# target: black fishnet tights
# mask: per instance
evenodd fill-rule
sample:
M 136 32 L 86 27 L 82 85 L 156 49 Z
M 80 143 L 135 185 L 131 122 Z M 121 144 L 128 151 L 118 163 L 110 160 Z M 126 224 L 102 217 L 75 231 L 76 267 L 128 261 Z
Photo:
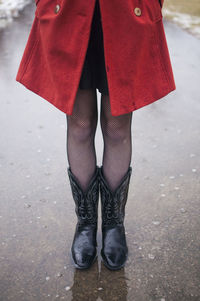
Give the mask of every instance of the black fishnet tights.
M 96 165 L 96 154 L 95 149 L 94 140 L 97 124 L 97 102 L 96 89 L 92 90 L 87 89 L 87 90 L 78 89 L 76 97 L 72 115 L 66 115 L 67 119 L 67 153 L 69 165 L 73 174 L 77 177 L 83 190 L 87 190 L 86 189 L 91 178 L 94 173 Z
M 91 178 L 94 173 L 97 162 L 94 142 L 97 124 L 98 115 L 97 106 L 97 97 L 95 89 L 78 89 L 73 111 L 72 115 L 66 115 L 67 121 L 67 154 L 69 165 L 72 171 L 78 180 L 83 190 L 86 190 Z M 118 116 L 112 116 L 110 109 L 109 96 L 101 94 L 101 105 L 100 122 L 104 141 L 103 162 L 102 161 L 104 175 L 109 184 L 110 189 L 114 191 L 119 184 L 122 178 L 125 174 L 131 162 L 132 149 L 131 136 L 131 128 L 132 112 Z

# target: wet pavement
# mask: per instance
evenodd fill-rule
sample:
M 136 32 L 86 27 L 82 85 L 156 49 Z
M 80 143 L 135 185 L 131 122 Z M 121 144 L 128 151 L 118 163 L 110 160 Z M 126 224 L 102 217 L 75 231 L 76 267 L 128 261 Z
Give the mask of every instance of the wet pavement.
M 175 25 L 164 22 L 165 29 L 175 75 L 177 90 L 154 103 L 134 112 L 132 127 L 132 143 L 133 149 L 132 164 L 133 170 L 126 211 L 125 221 L 129 251 L 129 258 L 125 267 L 121 270 L 112 272 L 102 265 L 100 258 L 88 271 L 79 271 L 73 267 L 70 251 L 76 220 L 67 172 L 66 139 L 66 117 L 63 113 L 44 100 L 15 81 L 15 77 L 34 16 L 34 5 L 28 5 L 21 16 L 0 33 L 0 90 L 1 100 L 0 123 L 0 246 L 0 301 L 42 301 L 47 300 L 112 301 L 116 300 L 145 301 L 200 301 L 200 137 L 199 133 L 200 123 L 200 88 L 199 84 L 200 64 L 200 41 Z M 102 136 L 99 124 L 96 135 L 97 163 L 101 164 L 103 145 Z M 101 247 L 100 218 L 99 220 L 98 243 L 98 255 Z

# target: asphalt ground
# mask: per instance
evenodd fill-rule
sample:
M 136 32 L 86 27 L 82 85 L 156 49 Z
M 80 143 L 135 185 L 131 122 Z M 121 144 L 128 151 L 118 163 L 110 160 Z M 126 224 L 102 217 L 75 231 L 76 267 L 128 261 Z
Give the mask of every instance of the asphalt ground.
M 104 267 L 100 258 L 88 271 L 79 271 L 74 268 L 70 255 L 70 250 L 76 222 L 74 207 L 67 174 L 66 137 L 66 115 L 14 80 L 34 16 L 34 5 L 28 5 L 19 18 L 15 20 L 0 33 L 0 93 L 1 99 L 0 122 L 0 285 L 0 301 L 86 300 L 111 301 L 117 300 L 144 301 L 195 301 L 200 300 L 200 188 L 200 87 L 199 83 L 200 65 L 200 40 L 171 23 L 164 21 L 165 30 L 174 71 L 177 90 L 156 102 L 134 112 L 132 126 L 132 145 L 133 149 L 132 164 L 133 170 L 126 209 L 125 223 L 129 250 L 129 257 L 126 265 L 123 269 L 113 272 Z M 101 165 L 103 144 L 99 123 L 95 140 L 98 164 Z M 101 248 L 100 218 L 99 220 L 98 243 L 98 255 Z M 97 103 L 100 107 L 100 93 Z

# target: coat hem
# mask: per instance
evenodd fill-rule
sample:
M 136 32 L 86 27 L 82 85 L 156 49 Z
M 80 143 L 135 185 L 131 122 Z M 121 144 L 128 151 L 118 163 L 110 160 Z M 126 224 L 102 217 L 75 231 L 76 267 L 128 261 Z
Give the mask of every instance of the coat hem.
M 59 105 L 60 104 L 55 103 L 53 99 L 47 95 L 44 96 L 43 93 L 42 93 L 36 89 L 35 89 L 30 86 L 29 85 L 26 81 L 21 79 L 22 78 L 16 77 L 16 81 L 23 85 L 25 87 L 30 91 L 41 97 L 56 108 L 63 112 L 64 113 L 71 115 L 72 113 L 72 111 L 68 110 L 63 106 Z
M 172 86 L 171 88 L 163 91 L 164 92 L 158 95 L 160 96 L 150 98 L 149 96 L 148 101 L 149 102 L 142 102 L 141 104 L 137 105 L 135 104 L 128 109 L 121 110 L 122 114 L 121 112 L 120 114 L 115 111 L 111 112 L 112 116 L 120 116 L 120 115 L 129 113 L 137 110 L 142 108 L 155 102 L 159 100 L 164 99 L 165 95 L 166 97 L 167 95 L 175 90 L 176 90 L 176 86 Z
M 135 111 L 152 103 L 161 99 L 167 95 L 171 92 L 177 89 L 175 85 L 169 89 L 162 91 L 164 92 L 158 95 L 160 96 L 149 98 L 148 97 L 148 102 L 141 102 L 141 104 L 137 105 L 130 106 L 129 109 L 121 109 L 120 112 L 115 110 L 111 110 L 111 115 L 114 116 L 118 116 L 129 113 Z M 32 88 L 26 81 L 18 77 L 16 77 L 16 81 L 22 84 L 23 85 L 29 90 L 41 97 L 47 101 L 52 105 L 64 113 L 68 115 L 72 115 L 73 111 L 73 107 L 71 110 L 66 108 L 67 107 L 55 103 L 53 99 L 47 95 L 44 96 L 43 93 L 37 90 Z

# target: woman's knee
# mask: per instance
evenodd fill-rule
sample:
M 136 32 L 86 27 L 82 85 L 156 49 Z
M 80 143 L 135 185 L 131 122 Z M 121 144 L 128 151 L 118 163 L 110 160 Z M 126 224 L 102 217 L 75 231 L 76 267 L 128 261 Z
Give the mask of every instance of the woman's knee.
M 121 143 L 125 143 L 130 135 L 131 128 L 130 127 L 130 119 L 127 118 L 127 120 L 121 119 L 116 116 L 117 117 L 113 117 L 110 119 L 102 118 L 101 121 L 101 125 L 103 136 L 108 138 L 110 140 L 116 141 Z
M 109 139 L 110 140 L 116 140 L 118 144 L 119 143 L 124 142 L 130 137 L 131 131 L 131 126 L 132 112 L 125 114 L 117 116 L 113 116 L 111 112 L 110 104 L 110 100 L 109 96 L 102 96 L 101 103 L 101 108 L 100 121 L 102 132 L 104 137 Z
M 78 117 L 67 117 L 68 121 L 67 122 L 68 131 L 73 135 L 73 138 L 79 141 L 85 141 L 89 139 L 94 138 L 95 133 L 96 129 L 97 123 L 95 118 L 84 118 L 80 116 Z

